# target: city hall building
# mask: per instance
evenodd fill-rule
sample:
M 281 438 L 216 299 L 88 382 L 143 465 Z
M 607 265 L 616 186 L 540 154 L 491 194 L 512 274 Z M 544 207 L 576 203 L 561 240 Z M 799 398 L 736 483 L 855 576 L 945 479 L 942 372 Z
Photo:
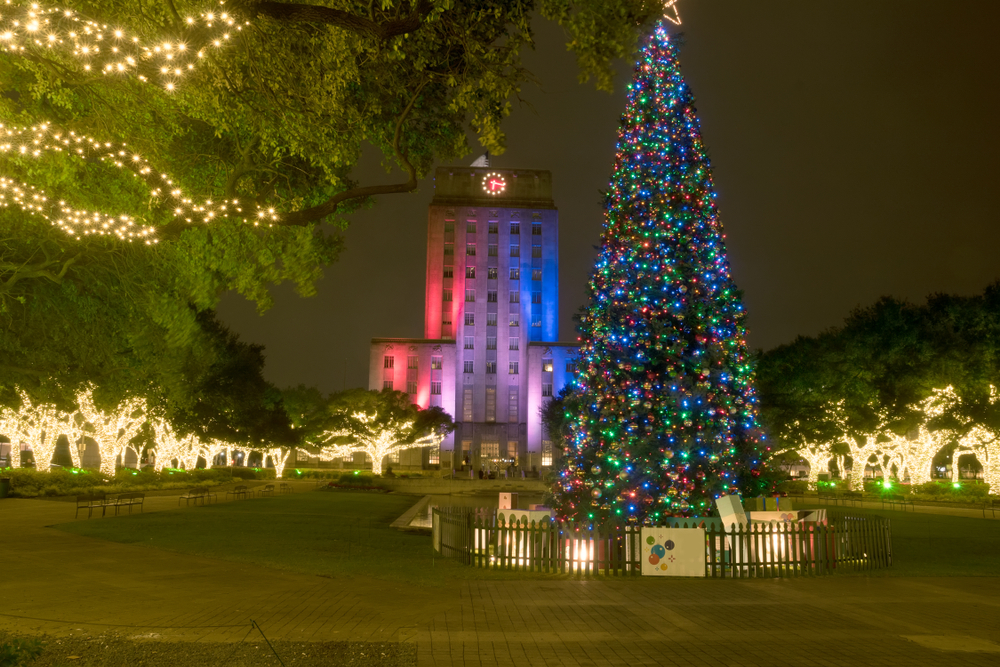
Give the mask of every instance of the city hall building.
M 369 388 L 406 391 L 420 407 L 439 406 L 455 418 L 456 428 L 436 451 L 428 448 L 405 450 L 390 465 L 404 469 L 436 467 L 446 470 L 494 470 L 513 465 L 530 472 L 552 465 L 552 446 L 542 427 L 540 411 L 546 401 L 561 390 L 572 374 L 577 345 L 558 342 L 558 211 L 552 199 L 550 171 L 508 170 L 475 167 L 439 167 L 435 174 L 435 190 L 428 217 L 424 338 L 376 338 L 371 341 Z

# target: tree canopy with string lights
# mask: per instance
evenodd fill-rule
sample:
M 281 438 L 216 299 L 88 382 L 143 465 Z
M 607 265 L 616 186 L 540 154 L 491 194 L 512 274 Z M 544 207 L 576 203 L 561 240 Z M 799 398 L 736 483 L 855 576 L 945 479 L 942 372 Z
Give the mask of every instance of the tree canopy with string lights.
M 610 89 L 612 60 L 633 50 L 640 26 L 650 23 L 660 8 L 640 0 L 411 0 L 287 2 L 184 0 L 140 4 L 129 0 L 69 0 L 56 4 L 12 0 L 0 6 L 0 282 L 1 350 L 9 351 L 0 367 L 0 382 L 22 385 L 65 370 L 80 371 L 82 361 L 52 364 L 34 351 L 66 347 L 53 333 L 64 326 L 102 336 L 94 307 L 100 302 L 135 310 L 139 317 L 110 317 L 106 337 L 127 348 L 140 338 L 164 346 L 188 345 L 198 336 L 197 313 L 214 307 L 221 293 L 234 290 L 266 309 L 270 304 L 269 286 L 290 280 L 302 295 L 310 295 L 323 267 L 336 260 L 343 240 L 321 228 L 343 229 L 351 212 L 377 195 L 410 192 L 435 161 L 455 159 L 470 152 L 469 136 L 495 153 L 503 150 L 502 122 L 529 76 L 519 57 L 532 43 L 531 23 L 544 16 L 564 26 L 584 78 L 593 77 L 601 88 Z M 379 182 L 360 182 L 355 171 L 365 145 L 377 149 L 389 174 Z M 28 344 L 14 323 L 29 320 L 35 337 Z

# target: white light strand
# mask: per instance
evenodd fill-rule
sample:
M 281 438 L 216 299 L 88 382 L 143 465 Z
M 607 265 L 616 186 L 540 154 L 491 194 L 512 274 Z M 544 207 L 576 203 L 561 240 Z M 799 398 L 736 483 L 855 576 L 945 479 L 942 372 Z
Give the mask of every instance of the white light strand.
M 364 452 L 372 461 L 372 472 L 377 475 L 382 475 L 384 459 L 393 453 L 407 449 L 439 445 L 444 436 L 435 432 L 411 442 L 404 442 L 405 435 L 410 432 L 414 425 L 414 421 L 404 421 L 379 419 L 379 415 L 355 411 L 350 417 L 357 423 L 352 427 L 324 431 L 320 436 L 321 442 L 327 442 L 341 438 L 351 438 L 353 443 L 329 445 L 323 447 L 320 453 L 321 460 L 331 460 L 337 458 L 343 458 L 354 452 Z
M 919 403 L 917 408 L 924 417 L 913 440 L 888 431 L 885 414 L 880 415 L 881 425 L 872 432 L 851 437 L 844 401 L 840 401 L 827 407 L 827 418 L 839 431 L 838 437 L 828 442 L 807 444 L 791 450 L 810 464 L 807 480 L 814 489 L 820 473 L 826 471 L 830 460 L 838 457 L 832 452 L 837 443 L 847 443 L 853 462 L 848 477 L 851 488 L 858 490 L 862 489 L 866 467 L 871 463 L 880 470 L 884 481 L 888 481 L 894 471 L 898 480 L 909 479 L 912 486 L 932 481 L 933 458 L 945 447 L 958 443 L 953 458 L 956 462 L 958 454 L 974 455 L 983 466 L 985 482 L 989 485 L 990 493 L 1000 495 L 1000 440 L 990 431 L 967 420 L 959 424 L 959 430 L 944 429 L 928 430 L 926 423 L 948 411 L 956 411 L 962 401 L 951 386 L 941 389 L 935 389 L 930 396 Z M 990 404 L 996 404 L 1000 399 L 997 388 L 990 386 Z M 957 474 L 953 469 L 953 479 L 957 480 Z M 840 464 L 841 473 L 844 474 L 844 465 Z
M 73 155 L 82 159 L 95 158 L 121 169 L 126 169 L 145 183 L 154 199 L 169 199 L 173 215 L 188 223 L 197 222 L 209 223 L 218 218 L 238 217 L 245 223 L 252 219 L 255 225 L 270 224 L 279 219 L 275 209 L 257 207 L 252 217 L 245 217 L 243 205 L 237 200 L 195 201 L 167 174 L 154 170 L 147 160 L 123 143 L 101 142 L 85 135 L 60 130 L 47 123 L 41 123 L 30 128 L 0 124 L 0 156 L 39 158 L 47 154 Z M 114 234 L 124 240 L 144 239 L 149 243 L 156 243 L 154 227 L 138 225 L 134 219 L 127 215 L 111 216 L 72 209 L 64 202 L 58 202 L 58 212 L 42 211 L 46 203 L 52 204 L 47 196 L 25 184 L 3 178 L 6 190 L 14 186 L 18 191 L 11 190 L 11 200 L 30 212 L 39 212 L 73 237 L 94 234 Z M 0 206 L 4 205 L 3 193 L 0 193 Z
M 186 39 L 150 42 L 123 28 L 91 20 L 70 9 L 43 6 L 38 3 L 14 4 L 7 0 L 10 10 L 0 14 L 0 49 L 17 55 L 26 55 L 32 52 L 58 52 L 76 61 L 84 72 L 118 76 L 129 76 L 146 83 L 153 83 L 167 91 L 175 91 L 184 79 L 210 51 L 222 48 L 248 25 L 247 21 L 238 19 L 224 9 L 224 2 L 220 2 L 218 10 L 205 12 L 185 18 Z
M 78 239 L 90 236 L 113 236 L 125 241 L 144 240 L 148 245 L 158 242 L 153 236 L 154 228 L 140 225 L 130 216 L 123 214 L 112 215 L 99 212 L 73 208 L 65 201 L 49 197 L 45 191 L 0 175 L 0 208 L 7 208 L 13 205 L 30 214 L 39 215 L 71 236 Z

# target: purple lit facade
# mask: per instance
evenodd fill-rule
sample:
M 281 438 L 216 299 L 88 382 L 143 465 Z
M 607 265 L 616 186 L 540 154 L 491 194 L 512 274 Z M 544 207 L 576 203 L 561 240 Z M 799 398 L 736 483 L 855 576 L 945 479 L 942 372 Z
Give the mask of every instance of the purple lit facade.
M 551 464 L 551 446 L 542 430 L 539 412 L 547 398 L 558 393 L 570 378 L 577 345 L 558 341 L 558 213 L 551 195 L 550 171 L 444 167 L 435 172 L 435 195 L 429 208 L 424 339 L 378 338 L 371 340 L 369 388 L 406 391 L 421 407 L 440 406 L 455 418 L 457 428 L 437 452 L 426 449 L 403 452 L 393 465 L 403 468 L 480 469 L 504 468 L 513 461 L 524 470 L 540 469 Z

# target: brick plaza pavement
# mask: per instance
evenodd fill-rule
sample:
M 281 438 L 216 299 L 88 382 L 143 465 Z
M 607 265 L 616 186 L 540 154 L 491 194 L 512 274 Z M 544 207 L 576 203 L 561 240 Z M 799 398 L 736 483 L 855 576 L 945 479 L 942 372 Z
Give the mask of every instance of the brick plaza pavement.
M 463 581 L 427 590 L 381 581 L 314 577 L 86 538 L 45 527 L 72 519 L 72 503 L 7 499 L 0 502 L 0 629 L 27 633 L 74 634 L 113 630 L 137 637 L 163 641 L 236 641 L 243 637 L 252 617 L 272 638 L 292 640 L 415 641 L 421 667 L 473 666 L 732 665 L 744 666 L 811 665 L 1000 665 L 1000 578 L 911 578 L 840 576 L 813 579 L 736 581 L 649 579 L 592 580 Z M 147 498 L 147 512 L 177 507 L 176 496 Z

